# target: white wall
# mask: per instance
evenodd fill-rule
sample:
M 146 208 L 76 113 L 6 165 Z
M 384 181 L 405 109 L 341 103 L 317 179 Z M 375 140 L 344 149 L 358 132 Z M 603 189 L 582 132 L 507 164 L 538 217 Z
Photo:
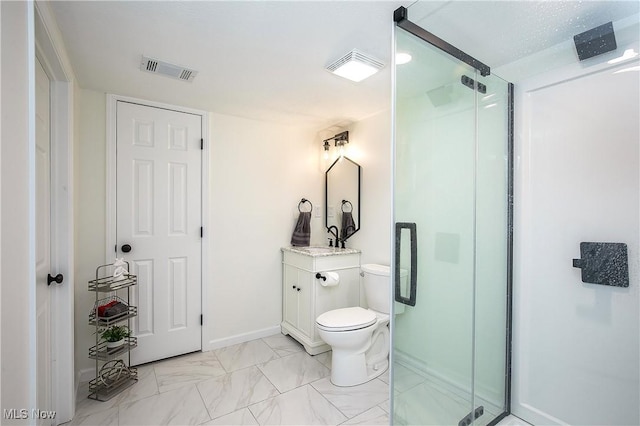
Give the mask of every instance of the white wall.
M 588 424 L 627 425 L 640 423 L 640 289 L 639 265 L 640 233 L 640 130 L 637 125 L 640 112 L 638 60 L 614 66 L 606 64 L 608 56 L 547 73 L 521 83 L 517 92 L 516 191 L 514 266 L 513 413 L 534 424 Z M 628 288 L 582 283 L 580 270 L 572 267 L 572 259 L 580 257 L 580 243 L 586 241 L 627 243 L 630 281 Z M 621 45 L 615 55 L 619 57 L 624 49 Z
M 88 348 L 95 345 L 94 328 L 88 325 L 88 315 L 95 301 L 95 293 L 87 291 L 88 281 L 95 278 L 95 268 L 105 262 L 106 166 L 106 131 L 105 127 L 106 113 L 106 98 L 103 93 L 77 88 L 75 94 L 75 121 L 76 125 L 74 155 L 75 179 L 75 197 L 74 201 L 75 219 L 75 355 L 75 367 L 77 371 L 95 368 L 95 363 L 88 358 Z
M 297 206 L 301 198 L 308 198 L 320 212 L 324 196 L 319 183 L 323 177 L 319 171 L 315 132 L 307 130 L 217 114 L 211 114 L 210 203 L 211 220 L 208 301 L 210 312 L 204 312 L 209 344 L 212 348 L 224 346 L 279 331 L 279 325 L 282 319 L 281 247 L 290 245 L 291 234 L 298 214 Z M 312 244 L 322 243 L 323 218 L 312 216 Z
M 347 247 L 356 248 L 362 250 L 361 259 L 362 264 L 373 263 L 390 265 L 391 259 L 391 153 L 391 111 L 386 110 L 352 124 L 348 129 L 350 140 L 347 156 L 362 166 L 361 187 L 361 229 L 347 241 Z M 328 240 L 324 239 L 323 244 Z
M 34 246 L 33 241 L 32 210 L 30 206 L 30 179 L 33 172 L 30 162 L 30 148 L 33 144 L 30 120 L 29 102 L 31 94 L 29 88 L 29 77 L 33 70 L 34 51 L 33 16 L 32 4 L 25 2 L 1 2 L 1 90 L 2 134 L 0 175 L 2 205 L 0 230 L 2 237 L 0 251 L 2 281 L 1 331 L 2 341 L 1 408 L 35 408 L 35 342 L 33 322 L 35 282 L 34 261 L 31 251 Z

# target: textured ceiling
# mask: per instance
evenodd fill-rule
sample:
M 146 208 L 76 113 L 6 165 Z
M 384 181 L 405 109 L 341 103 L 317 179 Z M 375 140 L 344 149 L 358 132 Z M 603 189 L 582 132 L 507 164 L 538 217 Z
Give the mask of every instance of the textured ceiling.
M 222 113 L 321 129 L 337 123 L 362 119 L 390 106 L 391 82 L 390 66 L 392 22 L 392 12 L 400 5 L 409 6 L 412 1 L 195 1 L 69 1 L 49 2 L 55 14 L 80 85 L 84 88 L 180 105 Z M 623 2 L 603 1 L 475 1 L 421 2 L 408 8 L 410 19 L 493 67 L 505 64 L 571 38 L 574 34 L 605 22 L 638 13 L 638 1 Z M 323 67 L 356 47 L 387 64 L 381 72 L 360 83 L 354 83 L 329 74 Z M 141 54 L 200 71 L 192 84 L 139 71 Z

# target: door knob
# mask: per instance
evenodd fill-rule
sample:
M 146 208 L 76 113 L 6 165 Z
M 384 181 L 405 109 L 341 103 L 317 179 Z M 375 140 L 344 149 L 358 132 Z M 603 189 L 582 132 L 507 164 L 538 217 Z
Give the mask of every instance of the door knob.
M 121 251 L 125 253 L 126 253 L 130 252 L 132 248 L 131 245 L 127 244 L 125 244 L 121 246 Z
M 62 274 L 58 274 L 54 277 L 50 274 L 48 274 L 48 285 L 51 285 L 52 282 L 55 282 L 59 284 L 63 282 L 63 276 Z

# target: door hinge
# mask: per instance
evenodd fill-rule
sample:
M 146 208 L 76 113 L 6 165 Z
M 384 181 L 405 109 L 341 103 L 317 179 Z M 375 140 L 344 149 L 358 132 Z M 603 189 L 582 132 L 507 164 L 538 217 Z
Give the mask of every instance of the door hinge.
M 202 137 L 201 139 L 201 150 L 205 149 L 204 148 L 204 141 Z
M 200 235 L 202 239 L 203 237 L 203 227 L 201 227 L 200 230 Z
M 116 254 L 118 250 L 117 245 L 117 243 L 114 247 L 114 251 Z
M 201 313 L 200 318 L 200 325 L 203 325 L 203 316 Z

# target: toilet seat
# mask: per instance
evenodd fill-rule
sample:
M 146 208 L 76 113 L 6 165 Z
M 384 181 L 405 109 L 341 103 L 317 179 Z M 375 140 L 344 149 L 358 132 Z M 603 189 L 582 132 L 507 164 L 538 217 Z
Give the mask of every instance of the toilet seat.
M 368 327 L 375 324 L 378 320 L 377 315 L 372 311 L 358 307 L 349 307 L 326 312 L 320 315 L 316 320 L 317 327 L 323 330 L 331 332 L 352 331 Z

